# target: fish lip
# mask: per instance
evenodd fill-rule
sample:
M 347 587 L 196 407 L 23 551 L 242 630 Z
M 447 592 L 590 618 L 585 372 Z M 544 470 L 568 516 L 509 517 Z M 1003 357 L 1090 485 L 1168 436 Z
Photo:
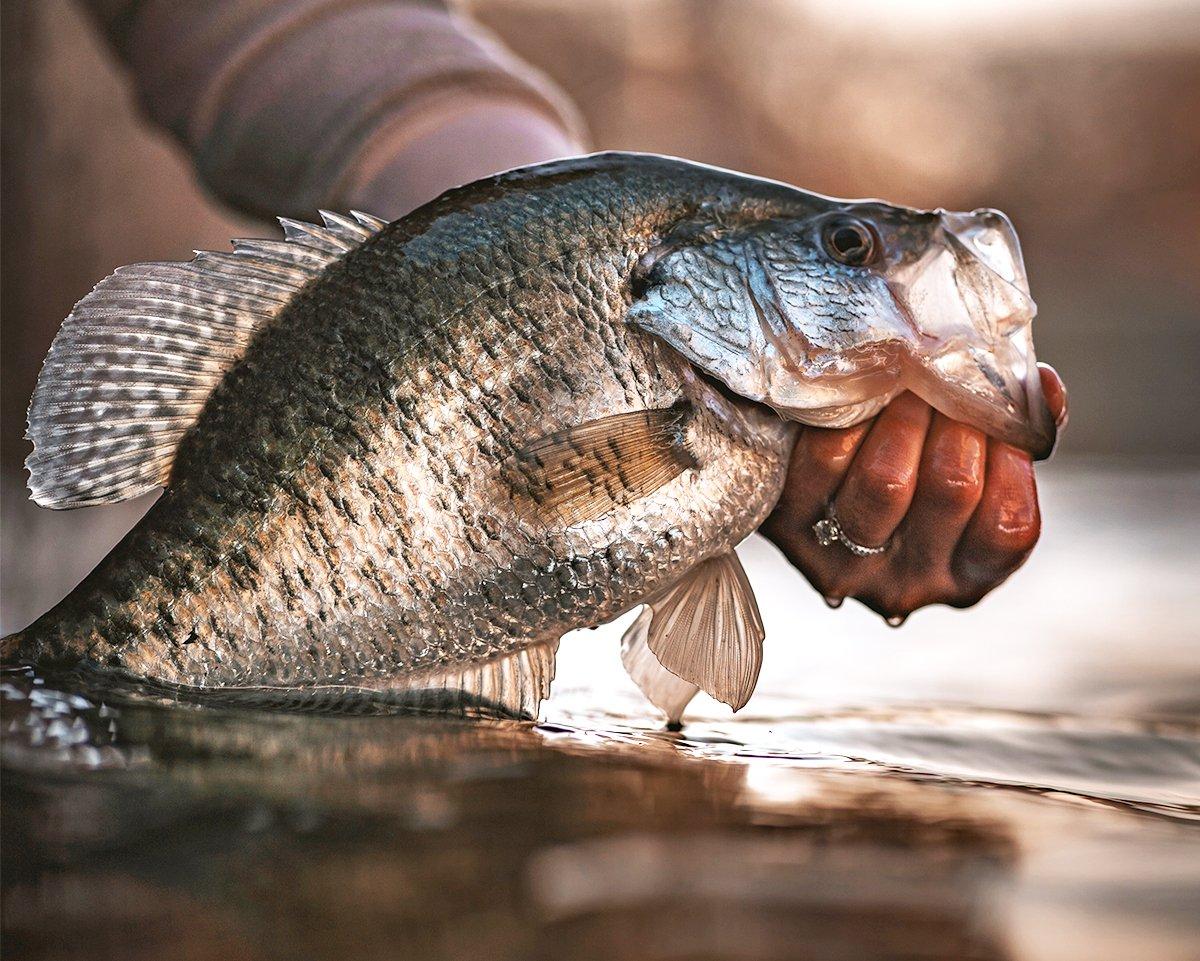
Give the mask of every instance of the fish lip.
M 1057 445 L 1057 426 L 1042 392 L 1040 376 L 1035 362 L 1030 365 L 1031 377 L 1024 382 L 1025 411 L 1023 417 L 1005 417 L 992 399 L 966 392 L 926 364 L 917 364 L 901 379 L 902 384 L 951 419 L 969 424 L 988 436 L 1022 449 L 1039 461 L 1049 458 Z M 852 426 L 876 415 L 903 387 L 896 387 L 881 395 L 864 398 L 831 408 L 794 408 L 738 393 L 717 376 L 690 362 L 687 366 L 699 380 L 736 407 L 747 406 L 773 412 L 783 420 L 807 426 L 837 429 Z M 912 369 L 921 371 L 915 376 L 911 373 Z M 822 416 L 828 410 L 831 417 Z
M 1021 397 L 1016 410 L 1012 410 L 1015 399 L 1006 398 L 996 387 L 989 391 L 969 390 L 928 363 L 917 363 L 908 369 L 905 381 L 908 388 L 945 416 L 978 429 L 989 437 L 1026 451 L 1036 461 L 1047 460 L 1057 445 L 1058 429 L 1042 390 L 1038 367 L 1031 357 L 1026 377 L 1012 384 L 1021 388 Z
M 1032 322 L 1038 310 L 1030 292 L 1019 240 L 1011 222 L 1001 211 L 980 209 L 966 213 L 939 209 L 932 212 L 937 218 L 940 243 L 931 243 L 924 254 L 887 279 L 893 300 L 915 336 L 907 345 L 902 382 L 907 387 L 944 415 L 1025 451 L 1038 460 L 1048 459 L 1055 447 L 1058 429 L 1043 392 L 1032 339 Z M 977 288 L 973 298 L 962 294 L 963 283 Z
M 1052 427 L 1050 435 L 1044 445 L 1032 451 L 1031 452 L 1033 459 L 1040 462 L 1048 459 L 1053 455 L 1058 445 L 1058 432 L 1056 427 Z
M 1057 445 L 1058 435 L 1052 416 L 1046 426 L 1034 426 L 1028 429 L 1023 429 L 1008 437 L 1001 436 L 996 438 L 1019 448 L 1029 453 L 1034 461 L 1043 461 L 1048 459 L 1053 453 Z
M 873 398 L 832 408 L 796 408 L 772 402 L 768 399 L 751 397 L 738 393 L 717 376 L 706 371 L 697 365 L 689 365 L 696 377 L 737 409 L 745 407 L 771 413 L 783 421 L 797 425 L 836 428 L 851 426 L 875 415 L 892 397 Z M 822 416 L 823 411 L 848 411 L 852 408 L 863 408 L 867 406 L 872 407 L 868 412 L 860 414 L 853 413 L 839 418 L 835 414 L 833 420 L 826 422 Z
M 1032 296 L 1019 238 L 1010 218 L 1001 211 L 991 208 L 978 208 L 969 212 L 951 211 L 940 208 L 935 211 L 947 238 L 963 252 L 981 264 L 996 278 L 1032 303 Z M 986 246 L 979 237 L 981 230 L 993 232 L 993 239 L 1000 238 L 1002 242 L 1000 248 Z
M 773 405 L 772 409 L 784 420 L 804 426 L 825 429 L 844 429 L 855 426 L 875 416 L 896 397 L 900 390 L 892 390 L 873 396 L 841 404 L 834 404 L 823 407 L 795 408 L 785 406 Z
M 1058 425 L 1043 391 L 1040 370 L 1031 352 L 1024 385 L 1027 400 L 1026 409 L 1030 431 L 1031 442 L 1028 446 L 1017 444 L 1030 453 L 1035 461 L 1047 460 L 1053 453 L 1058 443 Z

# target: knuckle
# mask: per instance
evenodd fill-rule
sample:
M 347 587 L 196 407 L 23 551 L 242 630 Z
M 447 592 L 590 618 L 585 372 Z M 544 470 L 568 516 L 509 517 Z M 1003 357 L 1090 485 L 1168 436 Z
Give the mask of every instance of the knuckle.
M 891 511 L 904 505 L 908 498 L 908 491 L 911 475 L 902 469 L 887 463 L 865 465 L 857 474 L 853 493 L 868 506 Z
M 984 484 L 981 473 L 967 469 L 941 472 L 925 479 L 925 495 L 937 506 L 957 511 L 973 510 L 982 497 Z
M 988 542 L 991 549 L 999 554 L 1010 556 L 1021 556 L 1032 550 L 1038 541 L 1040 534 L 1040 526 L 1033 522 L 1006 523 L 1002 522 L 996 524 L 989 533 Z
M 857 437 L 853 431 L 829 430 L 809 430 L 802 435 L 799 450 L 809 470 L 815 472 L 821 479 L 837 479 L 844 475 L 850 464 L 857 446 Z

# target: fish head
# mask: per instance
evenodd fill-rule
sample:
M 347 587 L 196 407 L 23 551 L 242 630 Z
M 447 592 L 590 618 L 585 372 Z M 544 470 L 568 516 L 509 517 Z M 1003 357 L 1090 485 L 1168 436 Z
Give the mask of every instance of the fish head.
M 740 396 L 770 406 L 786 418 L 815 426 L 846 427 L 874 415 L 901 391 L 910 390 L 945 414 L 1043 458 L 1049 454 L 1055 439 L 1055 422 L 1043 395 L 1032 342 L 1031 325 L 1035 312 L 1015 229 L 999 211 L 921 211 L 881 203 L 826 201 L 804 216 L 769 219 L 734 228 L 717 227 L 663 245 L 644 257 L 644 292 L 631 308 L 630 320 L 663 339 L 707 375 Z

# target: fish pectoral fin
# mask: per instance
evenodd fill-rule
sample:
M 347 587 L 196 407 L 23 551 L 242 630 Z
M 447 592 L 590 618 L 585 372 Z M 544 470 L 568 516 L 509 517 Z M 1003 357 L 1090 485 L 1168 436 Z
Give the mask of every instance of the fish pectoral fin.
M 697 463 L 686 447 L 684 429 L 692 407 L 685 401 L 668 408 L 634 411 L 604 417 L 544 436 L 522 449 L 505 467 L 515 497 L 524 513 L 567 526 L 604 516 L 615 507 L 652 493 Z
M 735 551 L 698 564 L 685 578 L 649 603 L 650 616 L 646 644 L 663 668 L 682 680 L 697 687 L 738 711 L 750 699 L 760 673 L 765 633 L 753 591 Z
M 232 253 L 200 252 L 188 263 L 141 263 L 117 269 L 76 305 L 56 335 L 38 379 L 28 413 L 28 436 L 35 448 L 26 461 L 32 498 L 41 506 L 60 509 L 119 502 L 167 484 L 181 439 L 196 422 L 215 387 L 241 360 L 251 342 L 307 284 L 348 251 L 372 237 L 386 222 L 356 211 L 352 218 L 323 211 L 324 227 L 281 218 L 284 240 L 234 240 Z
M 669 724 L 678 724 L 686 707 L 699 690 L 696 685 L 683 680 L 663 667 L 648 645 L 648 637 L 653 611 L 648 605 L 643 607 L 637 618 L 623 635 L 621 657 L 623 665 L 632 679 L 649 701 L 666 715 Z

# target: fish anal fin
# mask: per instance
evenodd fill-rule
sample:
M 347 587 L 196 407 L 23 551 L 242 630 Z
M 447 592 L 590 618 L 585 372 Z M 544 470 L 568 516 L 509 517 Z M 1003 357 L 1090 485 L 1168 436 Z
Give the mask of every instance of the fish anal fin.
M 63 509 L 128 500 L 167 483 L 180 440 L 198 418 L 214 388 L 241 359 L 254 337 L 280 313 L 298 292 L 336 260 L 380 230 L 383 222 L 358 212 L 351 218 L 323 212 L 324 227 L 284 219 L 285 241 L 234 240 L 231 253 L 200 252 L 188 263 L 136 264 L 118 269 L 75 306 L 56 336 L 40 374 L 29 409 L 27 436 L 35 448 L 26 461 L 32 498 L 43 507 Z
M 666 715 L 668 724 L 674 725 L 679 723 L 687 706 L 699 690 L 697 685 L 687 682 L 663 667 L 648 645 L 648 635 L 653 613 L 648 604 L 641 611 L 633 623 L 626 631 L 622 639 L 621 660 L 628 674 L 650 702 Z
M 555 670 L 555 660 L 558 642 L 526 645 L 511 653 L 483 661 L 455 665 L 406 677 L 389 679 L 386 685 L 388 694 L 409 709 L 431 713 L 528 719 L 536 719 L 542 701 L 548 697 Z
M 731 551 L 695 566 L 683 579 L 649 602 L 650 617 L 645 644 L 664 669 L 738 711 L 753 694 L 761 667 L 764 630 L 752 589 L 735 552 Z
M 506 465 L 514 496 L 524 513 L 531 514 L 546 522 L 569 526 L 604 516 L 615 508 L 650 494 L 696 464 L 684 441 L 684 429 L 692 407 L 684 401 L 667 408 L 625 412 L 601 418 L 549 434 L 526 446 Z

